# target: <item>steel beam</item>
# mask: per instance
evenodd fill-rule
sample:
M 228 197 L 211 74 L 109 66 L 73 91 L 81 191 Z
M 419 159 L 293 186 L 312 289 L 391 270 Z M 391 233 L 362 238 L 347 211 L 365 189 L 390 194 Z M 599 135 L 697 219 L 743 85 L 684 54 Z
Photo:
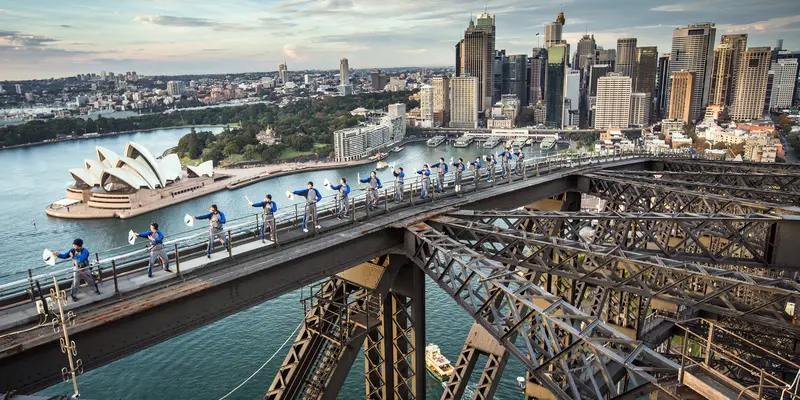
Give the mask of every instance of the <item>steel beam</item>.
M 692 159 L 671 159 L 663 158 L 653 162 L 656 166 L 655 170 L 662 169 L 666 171 L 712 172 L 730 173 L 800 173 L 800 164 L 782 163 L 737 162 L 714 161 L 710 160 Z
M 658 384 L 658 378 L 677 373 L 678 365 L 656 353 L 639 342 L 631 339 L 515 273 L 426 224 L 422 223 L 408 227 L 406 248 L 413 249 L 412 258 L 430 277 L 530 370 L 534 373 L 537 381 L 560 398 L 604 398 L 608 395 L 615 395 L 618 381 L 625 379 L 631 388 L 649 382 Z M 603 392 L 594 377 L 597 373 L 604 377 L 607 390 Z M 620 379 L 608 371 L 609 366 L 618 366 L 622 372 Z M 517 332 L 522 343 L 515 347 L 508 338 Z
M 664 178 L 673 181 L 683 181 L 709 183 L 717 183 L 729 186 L 748 187 L 759 189 L 776 190 L 790 192 L 800 192 L 800 170 L 793 172 L 772 173 L 750 172 L 717 172 L 705 171 L 701 172 L 693 171 L 650 171 L 614 170 L 613 174 L 617 176 L 630 177 Z
M 648 298 L 655 298 L 689 307 L 769 325 L 777 324 L 783 328 L 800 331 L 800 326 L 794 324 L 792 317 L 784 311 L 786 303 L 800 297 L 800 284 L 792 280 L 771 278 L 669 259 L 651 254 L 644 254 L 604 245 L 595 245 L 554 237 L 531 235 L 512 229 L 446 217 L 434 219 L 441 224 L 444 233 L 482 255 L 496 261 L 538 272 L 555 275 L 609 289 L 631 293 Z M 542 256 L 546 253 L 556 256 Z

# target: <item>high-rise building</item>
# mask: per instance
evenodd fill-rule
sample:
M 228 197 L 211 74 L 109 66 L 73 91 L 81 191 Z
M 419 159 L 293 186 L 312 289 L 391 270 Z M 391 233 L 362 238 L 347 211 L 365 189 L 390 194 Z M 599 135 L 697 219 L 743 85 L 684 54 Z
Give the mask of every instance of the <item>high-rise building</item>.
M 506 63 L 506 59 L 505 50 L 495 51 L 493 62 L 493 76 L 492 99 L 492 104 L 496 103 L 500 98 L 503 91 L 503 82 L 504 78 L 503 74 L 504 70 L 504 64 Z M 506 67 L 506 73 L 508 68 Z
M 648 106 L 647 113 L 649 117 L 652 106 L 656 88 L 656 78 L 658 62 L 658 54 L 657 47 L 653 46 L 637 47 L 636 52 L 636 64 L 633 88 L 634 93 L 643 93 L 647 94 L 647 100 Z
M 279 77 L 281 84 L 285 85 L 288 81 L 288 70 L 287 65 L 285 62 L 281 64 L 279 64 L 278 69 Z
M 388 78 L 386 74 L 382 73 L 380 69 L 376 69 L 371 72 L 371 88 L 376 91 L 379 91 L 384 89 L 388 83 Z
M 589 96 L 597 96 L 597 83 L 600 77 L 608 75 L 612 70 L 611 66 L 607 64 L 596 64 L 592 65 L 589 71 L 589 82 L 588 86 L 589 92 Z
M 533 48 L 532 57 L 530 61 L 529 95 L 529 105 L 536 105 L 538 102 L 543 100 L 545 79 L 546 75 L 547 59 L 547 50 L 543 48 Z
M 731 110 L 729 114 L 733 120 L 758 119 L 762 117 L 765 100 L 770 62 L 770 47 L 751 47 L 742 53 L 737 72 L 736 83 Z
M 691 24 L 684 28 L 678 28 L 674 30 L 673 35 L 670 65 L 670 75 L 675 72 L 684 71 L 691 72 L 694 80 L 692 84 L 692 97 L 688 119 L 684 122 L 693 122 L 704 115 L 700 112 L 707 105 L 710 92 L 711 75 L 710 70 L 713 64 L 713 52 L 716 29 L 713 23 L 705 22 L 696 24 Z M 674 85 L 670 85 L 668 97 L 671 97 L 671 89 Z M 670 115 L 672 112 L 672 107 L 670 107 Z
M 567 72 L 565 82 L 564 117 L 564 126 L 578 126 L 580 121 L 580 108 L 581 86 L 581 72 L 577 70 L 571 70 Z
M 664 117 L 667 113 L 669 104 L 668 97 L 669 85 L 671 84 L 669 71 L 670 67 L 670 61 L 671 57 L 669 54 L 665 54 L 658 58 L 658 69 L 656 87 L 655 106 L 654 113 L 657 120 L 664 119 Z
M 787 59 L 793 59 L 797 61 L 800 66 L 800 51 L 787 51 L 783 50 L 778 52 L 776 60 Z M 795 79 L 798 84 L 795 85 L 793 98 L 795 103 L 800 103 L 800 67 L 798 67 L 797 75 Z
M 647 93 L 635 93 L 637 92 L 631 94 L 630 112 L 630 120 L 629 122 L 630 126 L 643 127 L 648 125 L 650 121 L 650 100 L 651 96 Z
M 613 72 L 615 67 L 617 58 L 616 55 L 616 49 L 610 49 L 606 50 L 601 48 L 598 48 L 595 53 L 595 57 L 594 64 L 606 64 L 611 66 Z
M 560 44 L 563 42 L 562 37 L 563 26 L 565 25 L 565 19 L 563 11 L 558 13 L 558 15 L 555 21 L 551 23 L 545 25 L 545 48 L 549 47 L 556 44 Z
M 419 91 L 420 101 L 420 118 L 423 122 L 422 127 L 428 127 L 428 128 L 433 126 L 434 104 L 434 96 L 433 87 L 427 84 L 421 86 Z
M 179 96 L 183 94 L 186 90 L 186 84 L 182 81 L 168 81 L 167 84 L 167 91 L 170 96 Z
M 694 84 L 698 82 L 694 72 L 684 70 L 671 73 L 670 95 L 668 119 L 676 119 L 687 123 L 694 120 L 692 117 L 693 104 L 697 99 L 694 94 L 697 92 L 693 90 Z
M 479 78 L 470 76 L 460 76 L 452 79 L 452 90 L 451 113 L 450 127 L 457 128 L 478 128 L 478 123 L 479 99 L 480 95 Z
M 577 49 L 577 61 L 574 67 L 580 70 L 584 70 L 589 64 L 593 63 L 595 56 L 595 52 L 597 48 L 595 40 L 593 35 L 584 34 L 578 42 Z
M 617 40 L 616 63 L 614 70 L 617 73 L 633 78 L 635 76 L 636 58 L 637 38 L 620 38 Z
M 545 93 L 546 115 L 546 120 L 548 125 L 560 128 L 564 128 L 564 116 L 565 80 L 566 76 L 568 51 L 566 44 L 557 44 L 548 48 L 548 54 L 546 74 L 546 89 Z
M 733 48 L 731 44 L 723 43 L 718 46 L 714 51 L 714 61 L 713 65 L 709 101 L 709 105 L 719 105 L 724 106 L 728 104 L 728 90 L 731 88 L 730 83 L 732 77 L 733 57 Z
M 478 19 L 477 25 L 471 20 L 457 51 L 459 57 L 457 69 L 458 76 L 467 75 L 477 78 L 479 86 L 478 108 L 482 111 L 490 107 L 492 99 L 494 50 L 495 36 L 495 17 L 488 14 L 482 14 Z
M 15 90 L 16 94 L 21 95 L 23 94 L 22 85 L 20 84 L 15 84 Z
M 406 103 L 395 103 L 389 105 L 387 111 L 387 115 L 393 117 L 401 117 L 402 132 L 394 134 L 394 140 L 398 140 L 403 138 L 405 134 L 406 118 Z
M 446 76 L 437 76 L 432 79 L 431 85 L 433 88 L 433 99 L 434 125 L 439 126 L 445 126 L 449 122 L 450 104 L 450 79 Z
M 516 95 L 522 104 L 527 104 L 528 91 L 526 87 L 527 63 L 527 56 L 523 54 L 518 55 L 509 55 L 505 57 L 502 69 L 502 95 L 511 94 Z
M 731 47 L 730 64 L 730 79 L 728 79 L 728 84 L 725 90 L 726 94 L 726 100 L 725 105 L 729 106 L 732 105 L 735 88 L 738 75 L 738 71 L 740 59 L 747 46 L 748 34 L 733 34 L 731 35 L 722 35 L 720 43 Z
M 596 102 L 594 129 L 623 128 L 627 128 L 630 120 L 631 98 L 632 83 L 631 77 L 623 75 L 619 73 L 612 73 L 607 76 L 599 78 Z
M 774 74 L 772 90 L 769 102 L 770 108 L 786 108 L 792 106 L 794 92 L 797 81 L 796 79 L 798 71 L 798 58 L 781 59 L 777 59 L 772 64 L 771 68 Z
M 350 85 L 350 75 L 349 62 L 347 58 L 342 58 L 340 61 L 340 85 Z

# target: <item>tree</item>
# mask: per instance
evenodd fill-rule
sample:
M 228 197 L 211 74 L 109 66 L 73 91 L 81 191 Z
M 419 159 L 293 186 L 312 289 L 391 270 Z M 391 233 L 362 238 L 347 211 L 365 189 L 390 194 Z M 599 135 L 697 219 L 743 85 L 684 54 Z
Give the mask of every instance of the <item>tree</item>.
M 229 157 L 240 153 L 240 147 L 234 142 L 230 142 L 223 148 L 222 153 L 225 157 Z

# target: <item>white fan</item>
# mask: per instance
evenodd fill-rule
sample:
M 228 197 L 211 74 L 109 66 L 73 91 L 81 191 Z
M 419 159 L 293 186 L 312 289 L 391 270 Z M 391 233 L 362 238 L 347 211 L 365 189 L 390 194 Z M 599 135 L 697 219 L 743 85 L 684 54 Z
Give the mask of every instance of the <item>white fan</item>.
M 293 200 L 294 198 L 294 197 L 293 193 L 287 190 L 286 192 L 286 196 L 289 200 Z
M 333 191 L 333 189 L 331 187 L 332 185 L 330 181 L 326 178 L 324 180 L 324 185 L 329 191 Z
M 187 214 L 186 214 L 184 218 L 184 223 L 189 227 L 193 227 L 194 219 L 191 215 Z
M 137 237 L 136 233 L 134 231 L 130 230 L 128 234 L 128 241 L 130 245 L 134 245 L 135 241 Z
M 48 249 L 44 249 L 42 254 L 43 260 L 46 264 L 50 266 L 54 266 L 56 261 L 54 256 L 53 256 L 51 251 Z
M 253 204 L 251 200 L 246 196 L 244 196 L 248 203 L 249 204 Z

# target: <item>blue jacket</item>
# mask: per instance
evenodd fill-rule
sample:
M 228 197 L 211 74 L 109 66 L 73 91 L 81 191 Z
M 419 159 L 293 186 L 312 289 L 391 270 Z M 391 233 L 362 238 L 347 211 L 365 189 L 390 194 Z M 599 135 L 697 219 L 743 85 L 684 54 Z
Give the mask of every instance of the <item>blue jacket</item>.
M 520 151 L 518 152 L 514 152 L 513 154 L 519 158 L 524 158 L 524 153 Z
M 514 159 L 513 158 L 512 153 L 510 151 L 508 152 L 504 151 L 500 153 L 499 154 L 499 155 L 501 158 L 506 156 L 507 154 L 508 160 Z
M 497 163 L 496 159 L 489 159 L 488 164 L 489 167 L 494 167 Z
M 341 184 L 337 185 L 332 185 L 330 186 L 332 190 L 340 191 L 341 194 L 347 196 L 350 192 L 350 188 L 349 184 Z M 343 186 L 345 188 L 342 190 Z
M 363 183 L 369 183 L 371 179 L 371 178 L 369 175 L 368 177 L 360 179 L 360 182 Z M 377 182 L 377 187 L 378 189 L 382 188 L 382 184 L 379 178 L 378 179 L 377 176 L 375 178 Z
M 461 172 L 463 172 L 466 168 L 465 164 L 456 161 L 453 165 L 456 169 L 456 171 Z
M 88 265 L 89 252 L 86 248 L 82 248 L 80 253 L 76 255 L 76 251 L 74 248 L 65 252 L 56 254 L 58 258 L 65 259 L 71 258 L 78 264 Z
M 440 165 L 444 167 L 444 171 L 443 173 L 447 174 L 449 170 L 447 164 L 447 163 L 438 162 L 430 166 L 432 168 L 439 168 L 440 166 Z
M 314 202 L 319 202 L 322 198 L 322 196 L 319 191 L 314 188 L 310 189 L 308 189 L 297 190 L 293 192 L 293 194 L 301 196 L 305 199 L 307 199 L 308 194 L 310 190 L 314 190 L 316 193 L 316 201 Z
M 393 172 L 394 176 L 399 178 L 403 178 L 405 177 L 405 173 L 404 172 L 396 173 L 398 172 Z
M 194 217 L 197 219 L 210 219 L 213 215 L 214 213 L 209 212 L 209 213 Z M 218 212 L 218 213 L 220 217 L 218 222 L 223 224 L 226 223 L 226 218 L 223 212 L 219 211 Z
M 262 202 L 255 203 L 251 206 L 254 207 L 260 207 L 265 208 L 265 212 L 266 210 L 267 203 L 266 201 L 262 201 Z M 277 205 L 274 201 L 270 201 L 271 205 L 270 210 L 271 213 L 275 213 L 277 210 Z
M 482 166 L 482 162 L 478 161 L 472 161 L 471 160 L 470 165 L 477 167 L 475 168 L 481 168 Z
M 430 176 L 431 172 L 430 173 L 430 169 L 426 170 L 424 169 L 422 169 L 417 171 L 418 174 L 421 174 L 425 176 Z
M 154 233 L 151 231 L 146 231 L 138 234 L 138 237 L 143 238 L 148 238 L 152 235 L 152 239 L 151 241 L 153 245 L 158 244 L 163 244 L 163 238 L 164 238 L 163 234 L 159 231 L 157 231 Z

